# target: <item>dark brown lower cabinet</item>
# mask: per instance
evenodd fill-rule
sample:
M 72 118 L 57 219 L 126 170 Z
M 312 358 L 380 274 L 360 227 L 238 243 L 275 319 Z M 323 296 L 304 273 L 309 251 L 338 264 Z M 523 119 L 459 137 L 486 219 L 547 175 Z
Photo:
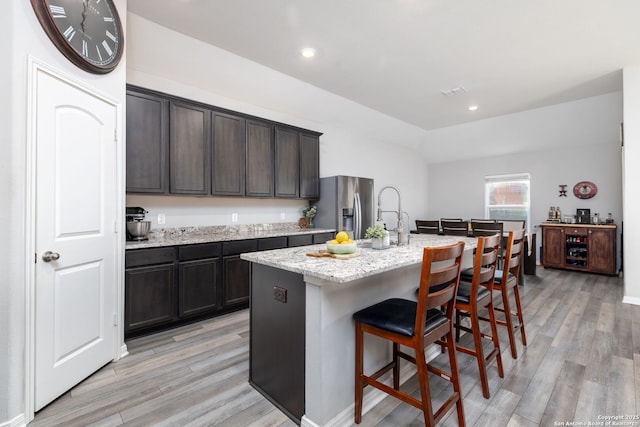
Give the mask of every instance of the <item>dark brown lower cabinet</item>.
M 178 286 L 179 290 L 178 301 L 178 312 L 180 317 L 191 316 L 213 312 L 220 308 L 218 285 L 221 270 L 221 243 L 208 243 L 204 244 L 187 245 L 178 247 L 179 269 L 179 275 Z
M 258 249 L 257 240 L 242 240 L 244 241 L 223 242 L 223 299 L 222 303 L 223 307 L 227 307 L 237 305 L 248 306 L 250 280 L 251 276 L 250 269 L 250 262 L 240 259 L 240 253 L 254 252 Z
M 251 276 L 251 263 L 240 258 L 243 253 L 322 243 L 332 238 L 334 233 L 311 233 L 291 236 L 280 236 L 267 238 L 185 245 L 170 247 L 128 250 L 125 256 L 125 337 L 130 338 L 249 307 Z
M 160 248 L 158 249 L 150 249 L 145 252 L 139 251 L 131 252 L 126 254 L 125 263 L 126 267 L 125 274 L 125 335 L 129 334 L 134 331 L 140 330 L 170 323 L 175 320 L 175 271 L 174 248 Z

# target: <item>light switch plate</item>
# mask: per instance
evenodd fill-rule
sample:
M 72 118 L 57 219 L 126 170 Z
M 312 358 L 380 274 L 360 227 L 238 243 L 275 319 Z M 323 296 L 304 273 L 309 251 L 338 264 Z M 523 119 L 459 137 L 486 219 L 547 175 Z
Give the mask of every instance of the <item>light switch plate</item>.
M 158 225 L 162 225 L 166 223 L 166 219 L 165 214 L 158 214 L 157 219 L 157 221 Z
M 232 213 L 231 220 L 233 222 L 238 222 L 238 214 L 236 213 Z

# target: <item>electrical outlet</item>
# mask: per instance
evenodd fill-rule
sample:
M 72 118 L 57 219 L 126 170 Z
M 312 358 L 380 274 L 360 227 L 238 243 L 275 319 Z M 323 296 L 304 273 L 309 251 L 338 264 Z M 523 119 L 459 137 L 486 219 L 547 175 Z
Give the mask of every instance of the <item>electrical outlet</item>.
M 157 219 L 157 221 L 158 225 L 162 225 L 166 223 L 166 219 L 165 214 L 158 214 Z
M 280 213 L 280 220 L 285 220 L 285 213 L 283 212 L 284 213 Z
M 274 286 L 273 291 L 274 295 L 274 299 L 283 303 L 287 303 L 287 291 L 285 288 L 277 287 L 279 286 Z
M 238 222 L 238 214 L 236 213 L 232 213 L 231 220 L 233 222 Z

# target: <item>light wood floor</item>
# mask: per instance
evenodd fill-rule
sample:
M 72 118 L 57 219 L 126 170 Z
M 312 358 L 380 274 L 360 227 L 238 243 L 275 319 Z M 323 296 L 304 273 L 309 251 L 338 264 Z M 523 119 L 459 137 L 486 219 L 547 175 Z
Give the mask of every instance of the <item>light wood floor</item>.
M 528 345 L 524 350 L 520 344 L 518 360 L 511 359 L 504 329 L 500 331 L 506 377 L 499 378 L 494 363 L 489 369 L 491 399 L 482 398 L 475 359 L 457 352 L 463 391 L 466 422 L 468 426 L 544 426 L 567 425 L 567 421 L 587 423 L 601 421 L 604 416 L 634 416 L 640 412 L 640 307 L 622 304 L 622 282 L 620 278 L 537 268 L 537 276 L 526 276 L 526 285 L 522 289 Z M 106 366 L 38 413 L 30 426 L 122 426 L 197 426 L 212 425 L 235 426 L 291 426 L 295 425 L 248 384 L 248 314 L 247 310 L 127 342 L 130 356 Z M 363 417 L 362 426 L 410 426 L 423 424 L 421 412 L 389 396 Z M 442 399 L 443 390 L 449 392 L 448 386 L 438 378 L 430 377 L 434 402 Z M 402 387 L 417 396 L 417 381 L 412 377 Z M 458 425 L 454 411 L 441 425 Z M 446 365 L 446 355 L 440 355 L 433 363 Z M 640 426 L 640 420 L 632 420 L 631 425 Z

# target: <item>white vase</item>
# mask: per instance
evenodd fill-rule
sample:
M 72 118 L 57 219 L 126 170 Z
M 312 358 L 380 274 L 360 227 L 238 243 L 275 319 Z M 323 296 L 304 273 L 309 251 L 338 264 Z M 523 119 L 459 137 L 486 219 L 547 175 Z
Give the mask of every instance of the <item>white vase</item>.
M 386 249 L 390 247 L 390 239 L 388 231 L 383 238 L 372 238 L 372 243 L 371 245 L 372 249 Z
M 381 238 L 372 238 L 371 243 L 372 250 L 373 249 L 383 249 L 383 239 Z

